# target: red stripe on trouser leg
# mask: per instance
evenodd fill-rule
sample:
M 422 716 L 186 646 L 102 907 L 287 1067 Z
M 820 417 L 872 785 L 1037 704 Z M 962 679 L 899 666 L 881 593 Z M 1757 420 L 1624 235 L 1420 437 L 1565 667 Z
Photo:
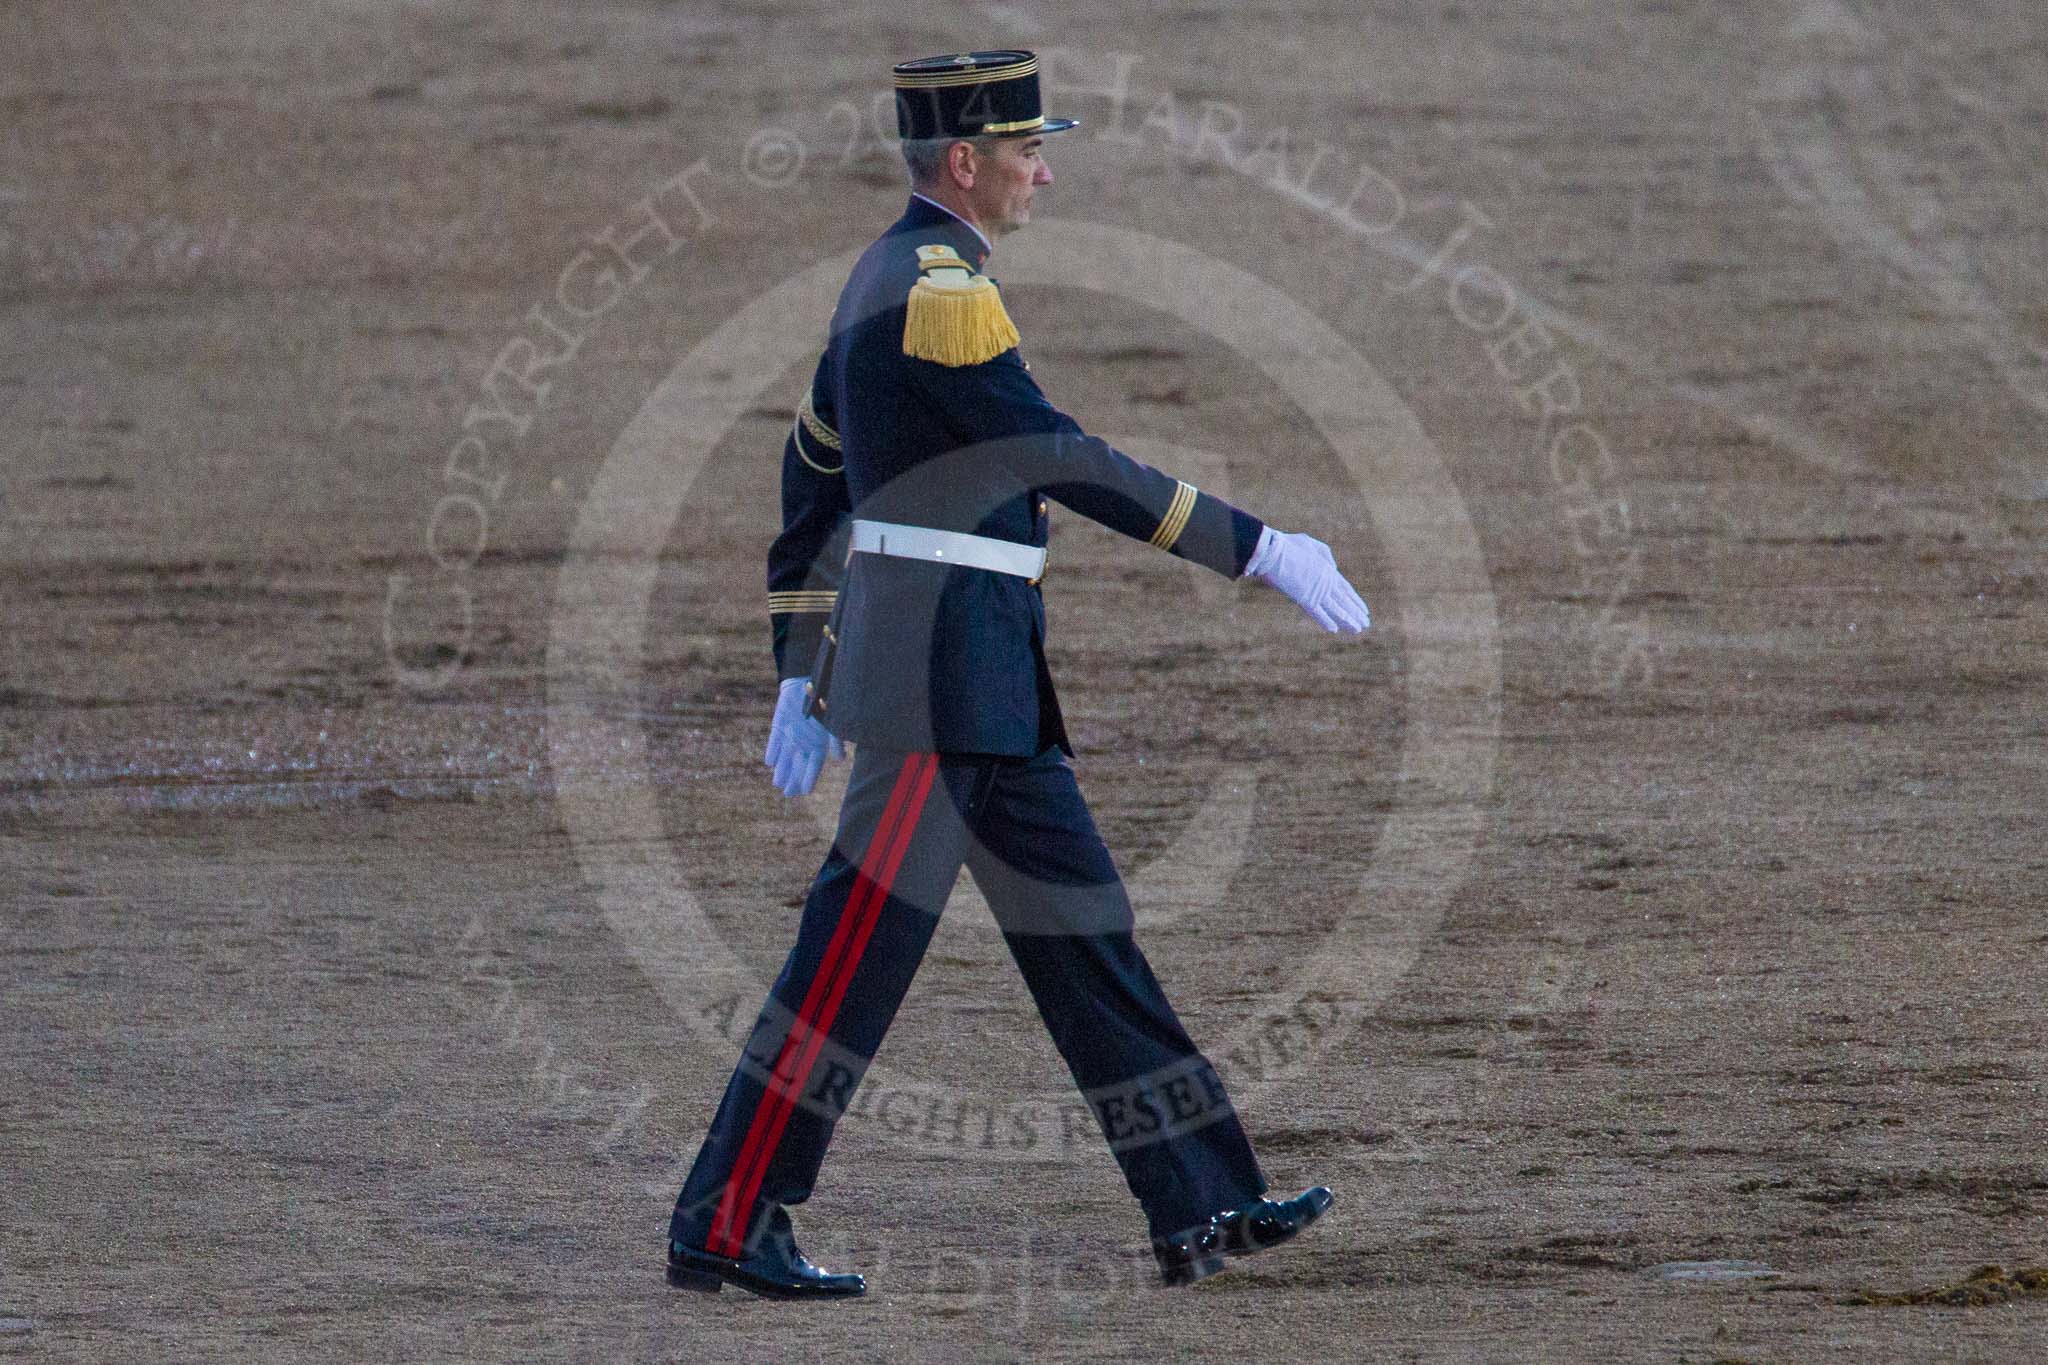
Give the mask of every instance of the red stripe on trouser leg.
M 917 817 L 932 783 L 936 765 L 935 759 L 920 777 L 918 788 L 911 798 L 909 818 L 902 827 L 882 873 L 879 892 L 873 896 L 871 912 L 862 919 L 848 955 L 851 961 L 858 962 L 878 921 L 880 907 L 894 881 L 915 829 Z M 829 1020 L 835 1017 L 853 974 L 849 971 L 841 975 L 824 1008 L 824 1017 Z
M 908 849 L 936 773 L 937 755 L 928 753 L 923 760 L 907 804 L 884 853 L 878 876 L 863 876 L 848 904 L 852 910 L 864 889 L 867 894 L 858 911 L 853 939 L 819 1014 L 816 1026 L 805 1034 L 793 1075 L 807 1079 L 823 1046 Z M 800 1085 L 780 1095 L 753 1171 L 741 1184 L 735 1210 L 751 1210 L 771 1158 L 791 1116 Z
M 771 1127 L 781 1131 L 773 1112 L 798 1090 L 796 1078 L 807 1073 L 796 1064 L 850 940 L 855 937 L 867 890 L 881 872 L 907 799 L 914 790 L 924 755 L 907 755 L 867 849 L 854 887 L 795 1019 L 781 1046 L 763 1096 L 727 1182 L 707 1240 L 709 1251 L 735 1257 L 743 1247 L 742 1231 L 736 1224 L 742 1210 L 750 1207 L 751 1199 L 739 1199 L 741 1185 L 757 1188 L 774 1140 L 763 1141 Z
M 813 1029 L 804 1034 L 792 1075 L 807 1078 L 819 1055 L 905 855 L 936 772 L 937 755 L 925 756 L 904 811 L 883 850 L 879 869 L 864 865 L 862 881 L 849 901 L 855 927 L 853 939 L 839 966 Z M 752 1170 L 738 1181 L 737 1210 L 750 1210 L 764 1180 L 766 1169 L 792 1114 L 801 1085 L 793 1086 L 778 1094 Z
M 880 870 L 922 759 L 918 754 L 906 758 L 863 859 L 855 885 L 791 1028 L 782 1044 L 761 1101 L 724 1190 L 706 1244 L 716 1254 L 737 1255 L 743 1244 L 743 1230 L 736 1223 L 751 1201 L 739 1199 L 742 1187 L 758 1184 L 757 1167 L 764 1171 L 769 1151 L 763 1146 L 778 1107 L 796 1090 L 802 1046 L 833 981 L 849 940 L 853 937 L 865 902 L 865 890 Z
M 780 1048 L 770 1079 L 724 1190 L 708 1239 L 708 1248 L 717 1254 L 736 1255 L 743 1240 L 734 1223 L 739 1211 L 738 1190 L 754 1164 L 776 1102 L 794 1081 L 794 1065 L 805 1030 L 827 993 L 838 962 L 856 927 L 862 902 L 861 889 L 880 868 L 905 801 L 914 784 L 920 756 L 907 756 L 864 856 L 859 877 L 788 1034 Z

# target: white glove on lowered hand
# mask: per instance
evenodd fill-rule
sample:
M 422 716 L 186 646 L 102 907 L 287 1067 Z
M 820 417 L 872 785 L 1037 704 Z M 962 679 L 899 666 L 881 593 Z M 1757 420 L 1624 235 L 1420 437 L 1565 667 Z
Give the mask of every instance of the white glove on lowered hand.
M 1358 634 L 1370 628 L 1369 607 L 1339 571 L 1328 545 L 1306 534 L 1279 532 L 1267 525 L 1243 576 L 1263 578 L 1293 601 L 1325 631 Z
M 828 756 L 844 758 L 844 744 L 816 719 L 803 714 L 807 679 L 795 678 L 782 680 L 763 762 L 773 770 L 773 782 L 787 798 L 810 793 Z

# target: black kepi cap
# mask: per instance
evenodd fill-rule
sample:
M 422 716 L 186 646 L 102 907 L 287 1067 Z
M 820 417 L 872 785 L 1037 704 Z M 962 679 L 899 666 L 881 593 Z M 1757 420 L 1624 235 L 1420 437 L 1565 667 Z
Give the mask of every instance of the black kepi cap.
M 1043 116 L 1036 53 L 1019 50 L 997 50 L 929 57 L 899 64 L 893 68 L 899 136 L 907 140 L 982 137 L 1021 137 L 1063 131 L 1077 126 L 1078 120 Z

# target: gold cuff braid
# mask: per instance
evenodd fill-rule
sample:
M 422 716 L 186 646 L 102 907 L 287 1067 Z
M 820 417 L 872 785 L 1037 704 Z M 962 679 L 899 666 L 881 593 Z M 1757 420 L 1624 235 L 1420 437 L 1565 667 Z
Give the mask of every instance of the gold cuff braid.
M 1175 546 L 1187 523 L 1196 504 L 1198 491 L 1194 486 L 1184 481 L 1179 481 L 1174 496 L 1149 543 L 1155 547 L 1169 551 Z
M 771 591 L 768 595 L 770 615 L 797 613 L 830 613 L 836 602 L 837 592 L 833 590 L 791 590 L 777 592 Z

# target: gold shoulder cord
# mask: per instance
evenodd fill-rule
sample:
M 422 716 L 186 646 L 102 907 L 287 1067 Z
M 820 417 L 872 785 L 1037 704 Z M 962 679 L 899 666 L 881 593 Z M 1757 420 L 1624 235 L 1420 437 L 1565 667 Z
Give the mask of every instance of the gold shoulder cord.
M 837 432 L 816 416 L 810 390 L 807 388 L 797 410 L 797 421 L 792 430 L 795 436 L 797 452 L 806 465 L 822 474 L 835 475 L 843 472 L 843 461 L 837 465 L 827 465 L 813 459 L 805 449 L 806 433 L 818 445 L 834 452 L 842 452 L 842 442 Z

